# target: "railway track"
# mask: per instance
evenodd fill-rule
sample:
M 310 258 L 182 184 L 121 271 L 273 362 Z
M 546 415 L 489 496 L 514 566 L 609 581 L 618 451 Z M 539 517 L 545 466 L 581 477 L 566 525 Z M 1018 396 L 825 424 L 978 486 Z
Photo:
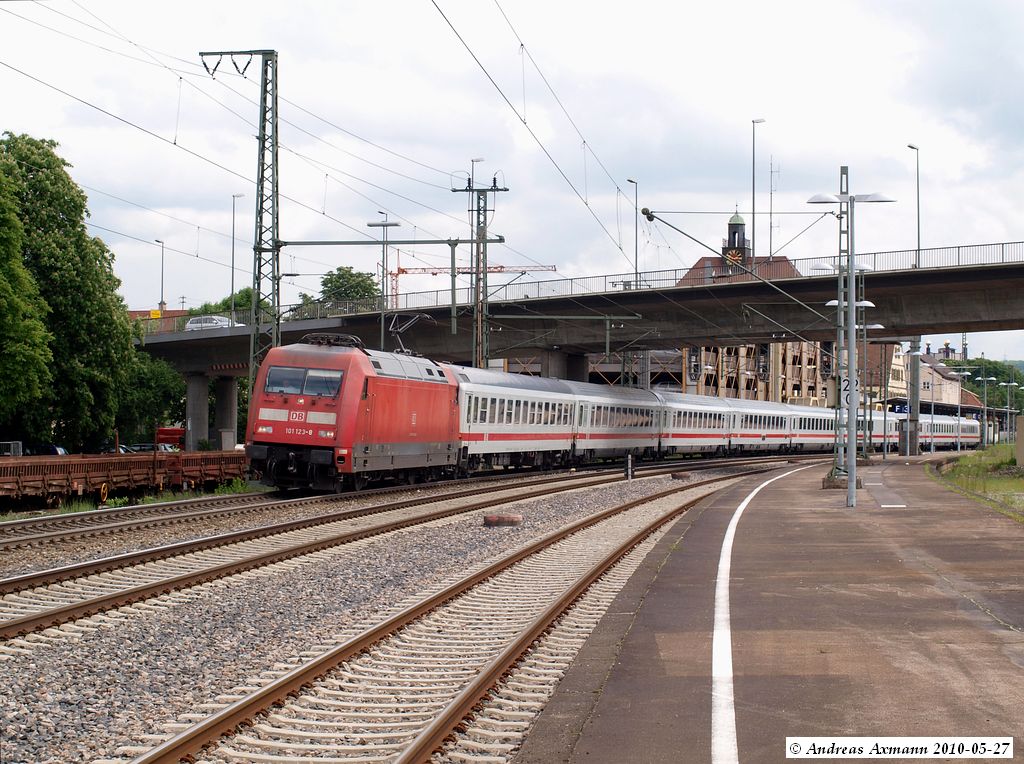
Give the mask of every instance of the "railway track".
M 208 762 L 294 761 L 299 760 L 423 762 L 440 750 L 442 760 L 499 760 L 514 749 L 591 629 L 654 540 L 651 535 L 718 488 L 714 486 L 742 475 L 730 475 L 676 487 L 608 509 L 546 536 L 392 615 L 384 622 L 337 644 L 296 666 L 265 672 L 262 679 L 219 699 L 219 709 L 193 723 L 170 725 L 171 733 L 149 735 L 156 747 L 126 746 L 116 752 L 138 764 L 161 764 L 199 755 Z
M 137 506 L 112 508 L 0 522 L 0 551 L 26 546 L 128 530 L 185 522 L 197 518 L 256 511 L 270 504 L 274 500 L 259 502 L 268 496 L 260 492 L 207 497 Z
M 60 543 L 65 541 L 152 528 L 186 524 L 195 521 L 252 514 L 267 511 L 328 506 L 342 499 L 415 490 L 415 487 L 405 485 L 370 489 L 359 493 L 324 494 L 299 498 L 282 498 L 280 493 L 252 493 L 202 497 L 179 501 L 47 516 L 0 522 L 0 552 L 31 546 Z M 663 463 L 637 466 L 637 474 L 658 474 L 668 468 L 679 471 L 709 468 L 721 464 L 748 464 L 779 457 L 762 457 L 740 461 L 724 459 L 678 462 L 674 467 Z M 518 474 L 510 478 L 521 482 L 527 476 L 534 482 L 560 478 Z M 622 470 L 602 468 L 578 474 L 619 474 Z M 443 488 L 454 484 L 462 486 L 464 481 L 446 481 L 432 485 Z
M 297 521 L 200 539 L 0 580 L 0 637 L 14 641 L 5 648 L 16 652 L 34 647 L 15 638 L 232 575 L 323 551 L 346 543 L 455 515 L 577 488 L 606 484 L 622 480 L 620 475 L 584 475 L 571 477 L 563 476 L 516 486 L 479 487 L 439 497 L 419 497 Z M 677 468 L 663 468 L 661 472 L 673 472 Z M 386 519 L 374 518 L 387 513 Z

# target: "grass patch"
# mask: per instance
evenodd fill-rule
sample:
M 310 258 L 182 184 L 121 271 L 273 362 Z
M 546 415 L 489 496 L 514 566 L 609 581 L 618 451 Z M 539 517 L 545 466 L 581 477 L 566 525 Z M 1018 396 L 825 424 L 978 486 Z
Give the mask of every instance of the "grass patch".
M 996 509 L 1020 522 L 1024 522 L 1024 467 L 1017 466 L 1012 444 L 1000 444 L 972 452 L 962 457 L 941 475 L 941 479 L 964 492 L 979 498 L 987 499 Z

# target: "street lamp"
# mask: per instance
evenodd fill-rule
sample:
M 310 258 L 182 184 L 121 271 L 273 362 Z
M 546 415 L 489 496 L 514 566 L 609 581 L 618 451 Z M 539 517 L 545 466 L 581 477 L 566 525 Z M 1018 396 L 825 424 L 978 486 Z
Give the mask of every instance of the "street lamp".
M 961 419 L 962 393 L 962 385 L 963 377 L 970 377 L 970 371 L 955 371 L 951 373 L 958 378 L 959 385 L 957 392 L 957 451 L 961 451 L 961 432 L 962 428 Z
M 388 214 L 382 210 L 377 212 L 385 217 L 383 221 L 374 221 L 367 223 L 368 228 L 383 228 L 382 249 L 382 260 L 380 302 L 380 350 L 385 351 L 385 320 L 387 293 L 387 250 L 388 228 L 401 226 L 400 222 L 388 221 Z
M 986 448 L 988 444 L 987 403 L 987 382 L 990 381 L 996 382 L 996 378 L 991 376 L 987 377 L 979 377 L 974 377 L 974 381 L 979 381 L 983 382 L 983 411 L 982 434 L 982 448 Z
M 1007 398 L 1007 418 L 1008 416 L 1007 428 L 1008 440 L 1013 443 L 1013 421 L 1010 412 L 1012 408 L 1013 400 L 1013 388 L 1020 386 L 1015 381 L 999 383 L 999 386 L 1006 388 Z
M 930 382 L 931 392 L 930 415 L 931 444 L 929 452 L 934 453 L 935 449 L 935 429 L 934 425 L 935 407 L 935 390 L 936 384 L 942 384 L 935 381 L 935 371 L 940 368 L 946 368 L 946 364 L 940 363 L 928 366 L 932 369 Z
M 915 152 L 916 175 L 916 208 L 917 230 L 917 247 L 915 253 L 915 261 L 914 268 L 920 268 L 920 250 L 921 246 L 920 227 L 920 184 L 919 161 L 919 147 L 913 144 L 907 144 L 907 147 L 911 149 Z
M 837 322 L 841 331 L 844 325 L 841 319 L 845 307 L 846 349 L 846 379 L 840 376 L 841 390 L 846 408 L 847 446 L 846 451 L 847 507 L 856 507 L 856 462 L 857 410 L 859 406 L 859 395 L 857 379 L 856 315 L 857 303 L 856 286 L 854 282 L 856 268 L 855 253 L 855 202 L 891 202 L 895 200 L 878 193 L 853 195 L 845 191 L 839 194 L 817 194 L 809 199 L 807 203 L 822 204 L 846 204 L 848 208 L 848 223 L 846 277 L 846 290 L 845 301 L 841 296 L 837 303 Z M 841 171 L 841 185 L 845 188 L 847 175 L 845 166 Z M 841 292 L 843 271 L 841 262 L 838 269 Z
M 166 305 L 164 298 L 164 264 L 165 244 L 162 240 L 156 239 L 155 242 L 160 244 L 161 248 L 161 269 L 160 292 L 160 300 L 158 305 L 161 315 L 165 309 Z
M 751 222 L 752 226 L 751 233 L 751 255 L 752 261 L 756 263 L 756 199 L 755 180 L 756 174 L 755 170 L 756 166 L 756 125 L 766 122 L 764 118 L 751 119 L 752 125 L 752 203 Z
M 638 222 L 639 218 L 638 195 L 638 183 L 636 180 L 627 178 L 627 182 L 634 185 L 635 228 L 634 235 L 634 288 L 638 288 L 639 284 L 638 267 Z
M 235 220 L 236 200 L 245 196 L 241 193 L 232 195 L 232 222 L 231 245 L 231 287 L 230 298 L 231 320 L 235 321 L 235 284 L 234 280 L 235 276 Z

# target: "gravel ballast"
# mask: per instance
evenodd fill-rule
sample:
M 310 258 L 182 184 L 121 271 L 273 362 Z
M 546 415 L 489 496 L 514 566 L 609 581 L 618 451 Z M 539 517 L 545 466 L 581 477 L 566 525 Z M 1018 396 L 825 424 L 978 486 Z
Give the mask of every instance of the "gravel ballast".
M 119 746 L 139 742 L 144 734 L 160 731 L 160 725 L 200 709 L 200 704 L 245 683 L 246 679 L 356 625 L 375 620 L 398 603 L 566 523 L 623 502 L 680 485 L 666 476 L 639 480 L 515 503 L 508 510 L 524 516 L 521 526 L 483 527 L 483 511 L 361 542 L 307 564 L 282 568 L 280 572 L 235 577 L 204 586 L 191 600 L 164 610 L 127 618 L 112 629 L 102 628 L 75 641 L 64 640 L 0 662 L 0 682 L 4 688 L 0 761 L 65 763 L 112 757 Z

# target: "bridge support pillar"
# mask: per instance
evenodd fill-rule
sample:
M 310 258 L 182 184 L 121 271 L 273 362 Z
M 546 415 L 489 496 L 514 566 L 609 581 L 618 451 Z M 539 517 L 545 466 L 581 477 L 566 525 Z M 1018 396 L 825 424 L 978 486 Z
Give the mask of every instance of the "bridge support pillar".
M 188 373 L 186 377 L 187 390 L 186 395 L 186 404 L 185 451 L 198 451 L 199 441 L 209 438 L 209 377 L 203 373 Z
M 921 380 L 921 339 L 918 335 L 910 342 L 908 378 L 908 436 L 906 442 L 906 452 L 901 455 L 919 456 L 919 431 Z
M 237 442 L 238 412 L 238 394 L 237 379 L 233 377 L 217 377 L 215 384 L 215 429 L 217 433 L 218 441 L 214 444 L 216 448 L 227 450 L 233 449 Z
M 535 352 L 540 365 L 540 376 L 575 381 L 587 381 L 589 373 L 589 363 L 586 355 L 573 355 L 557 350 L 540 349 Z

